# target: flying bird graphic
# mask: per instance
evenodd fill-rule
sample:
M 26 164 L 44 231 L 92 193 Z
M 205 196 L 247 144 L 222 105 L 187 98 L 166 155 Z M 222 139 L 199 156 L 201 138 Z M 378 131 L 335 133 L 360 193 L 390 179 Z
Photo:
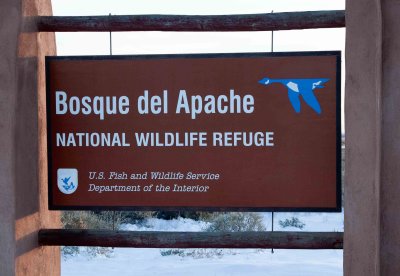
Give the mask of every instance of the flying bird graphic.
M 67 191 L 75 188 L 75 186 L 73 182 L 69 183 L 71 184 L 68 183 L 71 178 L 72 177 L 66 177 L 63 179 L 61 179 L 64 184 L 63 185 L 63 186 Z
M 69 183 L 68 183 L 71 177 L 66 178 L 62 179 L 62 180 L 65 185 L 69 185 Z
M 296 113 L 300 113 L 300 94 L 304 100 L 313 110 L 319 114 L 321 114 L 321 108 L 319 103 L 313 92 L 315 89 L 324 87 L 323 84 L 330 80 L 325 78 L 317 79 L 306 79 L 308 78 L 300 79 L 271 79 L 267 77 L 259 80 L 259 83 L 267 86 L 273 83 L 280 83 L 288 88 L 288 96 L 291 103 Z

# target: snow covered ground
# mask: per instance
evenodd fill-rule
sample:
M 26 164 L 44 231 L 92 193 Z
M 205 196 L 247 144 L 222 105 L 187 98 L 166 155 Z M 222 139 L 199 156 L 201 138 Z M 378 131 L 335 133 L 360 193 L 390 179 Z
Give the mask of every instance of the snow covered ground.
M 343 274 L 342 268 L 343 250 L 275 250 L 273 254 L 268 250 L 256 250 L 252 249 L 240 250 L 224 250 L 221 256 L 195 258 L 187 256 L 183 257 L 176 255 L 162 256 L 159 249 L 135 249 L 115 248 L 111 257 L 98 256 L 94 257 L 84 254 L 62 259 L 62 276 L 93 276 L 136 275 L 140 276 L 153 275 L 195 276 L 206 275 L 271 275 L 275 276 L 298 275 L 322 275 L 327 276 Z M 302 231 L 343 231 L 343 213 L 338 214 L 316 213 L 275 213 L 274 229 L 282 231 L 299 231 L 299 229 L 287 227 L 283 229 L 279 224 L 279 220 L 289 219 L 294 216 L 306 224 Z M 150 219 L 142 225 L 123 225 L 122 230 L 151 231 L 202 231 L 208 224 L 204 222 L 199 222 L 189 219 L 180 219 L 168 221 L 157 219 Z M 263 213 L 266 229 L 271 230 L 271 213 Z

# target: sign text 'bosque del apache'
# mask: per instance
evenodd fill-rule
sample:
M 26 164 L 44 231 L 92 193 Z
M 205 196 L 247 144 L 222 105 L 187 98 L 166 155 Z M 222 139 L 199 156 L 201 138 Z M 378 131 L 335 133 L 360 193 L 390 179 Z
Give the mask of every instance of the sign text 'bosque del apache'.
M 340 209 L 340 52 L 306 52 L 302 53 L 213 54 L 201 55 L 83 57 L 46 57 L 49 178 L 50 209 L 180 209 L 215 210 L 293 210 L 336 211 Z

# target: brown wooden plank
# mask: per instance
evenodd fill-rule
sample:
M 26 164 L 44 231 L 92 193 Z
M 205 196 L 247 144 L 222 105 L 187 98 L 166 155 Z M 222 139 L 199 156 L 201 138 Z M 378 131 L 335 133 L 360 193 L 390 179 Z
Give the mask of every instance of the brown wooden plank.
M 112 247 L 153 248 L 265 248 L 288 249 L 343 249 L 343 232 L 228 232 L 144 232 L 122 231 L 96 230 L 77 230 L 55 229 L 44 229 L 39 232 L 39 244 L 45 246 L 89 246 Z
M 190 31 L 194 32 L 201 31 L 219 31 L 223 32 L 228 31 L 260 31 L 283 30 L 305 29 L 318 28 L 334 28 L 345 27 L 345 10 L 333 10 L 329 11 L 315 11 L 257 14 L 235 15 L 144 15 L 90 16 L 42 16 L 30 19 L 36 21 L 37 30 L 43 32 L 79 32 L 86 31 L 90 32 L 127 31 Z

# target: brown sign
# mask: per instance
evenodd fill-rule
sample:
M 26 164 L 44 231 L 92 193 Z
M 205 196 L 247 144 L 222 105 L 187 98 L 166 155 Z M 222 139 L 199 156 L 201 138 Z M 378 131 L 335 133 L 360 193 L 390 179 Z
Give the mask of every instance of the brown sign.
M 245 210 L 340 211 L 341 200 L 340 131 L 340 52 L 306 52 L 302 53 L 276 53 L 184 55 L 80 57 L 46 57 L 47 85 L 49 196 L 50 209 L 177 209 L 216 210 Z

